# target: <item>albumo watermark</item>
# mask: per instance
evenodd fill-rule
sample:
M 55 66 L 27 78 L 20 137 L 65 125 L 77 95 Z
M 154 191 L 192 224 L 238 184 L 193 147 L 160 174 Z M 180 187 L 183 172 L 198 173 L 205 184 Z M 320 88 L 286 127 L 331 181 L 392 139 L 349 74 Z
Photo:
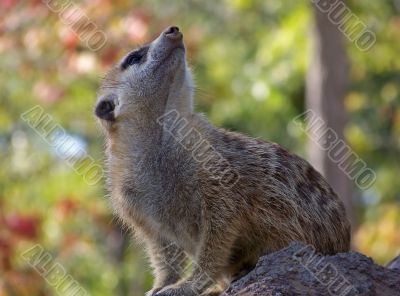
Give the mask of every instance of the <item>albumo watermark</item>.
M 332 24 L 336 25 L 339 30 L 352 42 L 354 42 L 358 49 L 362 51 L 369 51 L 376 42 L 376 37 L 375 33 L 368 29 L 367 25 L 362 21 L 350 9 L 343 1 L 337 0 L 311 0 L 312 3 L 314 3 L 318 10 L 327 15 L 328 18 Z
M 33 268 L 46 280 L 48 284 L 54 288 L 58 295 L 73 296 L 90 296 L 87 292 L 71 275 L 67 273 L 65 269 L 60 263 L 55 261 L 50 253 L 45 251 L 41 245 L 37 244 L 20 255 L 32 268 Z
M 61 21 L 71 29 L 81 40 L 85 41 L 86 45 L 90 50 L 95 51 L 99 50 L 106 44 L 107 40 L 106 34 L 102 31 L 98 29 L 97 25 L 91 21 L 84 11 L 76 4 L 71 1 L 51 0 L 42 0 L 46 5 L 52 12 L 57 13 Z
M 313 110 L 310 109 L 294 118 L 293 122 L 302 129 L 322 150 L 327 151 L 327 156 L 333 163 L 337 164 L 342 171 L 352 180 L 354 181 L 359 188 L 365 190 L 370 188 L 376 182 L 376 173 L 371 168 L 367 167 L 366 162 L 361 159 L 344 141 L 343 139 L 340 139 L 336 132 L 325 123 L 323 119 L 316 115 Z M 304 129 L 303 121 L 308 123 Z
M 104 174 L 102 166 L 98 165 L 93 158 L 89 155 L 87 153 L 76 140 L 67 133 L 53 118 L 50 114 L 45 113 L 42 107 L 37 105 L 22 114 L 21 117 L 31 128 L 35 130 L 38 135 L 55 150 L 56 153 L 78 174 L 82 176 L 89 185 L 95 185 L 101 180 Z
M 202 134 L 195 128 L 191 127 L 187 119 L 180 115 L 180 113 L 176 110 L 171 110 L 157 119 L 158 123 L 163 126 L 163 129 L 169 133 L 178 143 L 188 151 L 190 151 L 192 156 L 198 163 L 202 164 L 203 169 L 208 170 L 214 179 L 218 180 L 221 185 L 226 188 L 230 188 L 236 184 L 240 177 L 239 174 L 229 163 L 211 144 L 208 140 L 203 138 Z
M 316 252 L 315 248 L 311 245 L 308 245 L 293 254 L 292 258 L 299 263 L 323 285 L 327 288 L 329 295 L 334 296 L 345 296 L 358 295 L 358 293 L 354 286 L 339 272 L 335 265 L 327 261 L 325 257 L 321 254 Z

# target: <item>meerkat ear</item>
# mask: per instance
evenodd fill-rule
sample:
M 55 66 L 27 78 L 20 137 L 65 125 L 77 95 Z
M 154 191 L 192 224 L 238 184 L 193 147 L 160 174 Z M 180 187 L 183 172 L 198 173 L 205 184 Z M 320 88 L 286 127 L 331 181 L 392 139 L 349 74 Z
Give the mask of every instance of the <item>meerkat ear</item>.
M 113 121 L 115 120 L 115 116 L 114 112 L 116 104 L 115 99 L 116 101 L 115 95 L 111 95 L 103 98 L 99 100 L 95 109 L 95 113 L 98 118 L 108 121 Z

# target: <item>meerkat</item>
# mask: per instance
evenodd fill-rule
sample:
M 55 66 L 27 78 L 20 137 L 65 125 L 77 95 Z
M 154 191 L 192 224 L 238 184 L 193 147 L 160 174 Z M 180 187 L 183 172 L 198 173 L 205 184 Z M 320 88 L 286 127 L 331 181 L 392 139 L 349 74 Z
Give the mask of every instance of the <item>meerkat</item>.
M 257 139 L 215 127 L 208 122 L 204 116 L 193 111 L 193 80 L 187 64 L 183 36 L 177 27 L 169 27 L 154 41 L 129 53 L 109 71 L 99 89 L 95 113 L 105 131 L 108 180 L 108 188 L 113 209 L 126 225 L 133 228 L 136 236 L 144 242 L 154 271 L 154 287 L 145 295 L 168 296 L 182 296 L 207 295 L 209 289 L 219 285 L 222 291 L 231 280 L 255 266 L 260 256 L 279 250 L 296 240 L 314 246 L 317 251 L 326 254 L 349 251 L 350 245 L 350 227 L 343 204 L 325 180 L 309 163 L 274 143 Z M 184 263 L 189 256 L 194 262 L 191 276 L 183 277 Z

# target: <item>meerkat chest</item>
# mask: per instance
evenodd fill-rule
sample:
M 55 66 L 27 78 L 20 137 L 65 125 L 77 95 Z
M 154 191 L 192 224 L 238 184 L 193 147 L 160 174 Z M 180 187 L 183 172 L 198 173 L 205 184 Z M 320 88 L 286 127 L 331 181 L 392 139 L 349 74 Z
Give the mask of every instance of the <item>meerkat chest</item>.
M 111 155 L 109 159 L 109 174 L 112 191 L 111 198 L 117 213 L 126 221 L 138 227 L 145 228 L 152 232 L 165 236 L 181 245 L 185 245 L 185 249 L 191 250 L 198 236 L 200 220 L 200 196 L 194 194 L 194 172 L 185 161 L 183 157 L 174 157 L 171 161 L 171 153 L 165 152 L 163 158 L 157 154 L 143 153 L 132 155 L 127 159 Z
M 146 233 L 163 237 L 175 242 L 186 250 L 189 254 L 195 254 L 198 241 L 200 220 L 196 212 L 186 212 L 182 210 L 188 206 L 178 201 L 180 197 L 172 198 L 160 195 L 152 195 L 148 193 L 140 192 L 135 192 L 131 187 L 127 187 L 112 194 L 112 203 L 116 212 L 128 225 L 133 226 L 134 230 L 140 233 Z

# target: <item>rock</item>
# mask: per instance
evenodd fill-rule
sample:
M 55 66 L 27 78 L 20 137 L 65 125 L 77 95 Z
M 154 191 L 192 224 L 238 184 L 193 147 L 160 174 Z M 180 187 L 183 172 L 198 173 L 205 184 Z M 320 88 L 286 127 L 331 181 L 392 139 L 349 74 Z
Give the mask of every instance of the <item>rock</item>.
M 341 253 L 331 256 L 324 256 L 315 252 L 314 248 L 300 243 L 293 243 L 289 247 L 260 258 L 255 268 L 249 273 L 232 284 L 221 296 L 274 296 L 319 295 L 323 296 L 332 295 L 342 296 L 363 295 L 396 296 L 400 296 L 400 269 L 391 269 L 375 264 L 372 259 L 356 252 Z
M 387 268 L 392 269 L 396 269 L 400 270 L 400 256 L 398 256 L 392 260 L 387 266 Z

